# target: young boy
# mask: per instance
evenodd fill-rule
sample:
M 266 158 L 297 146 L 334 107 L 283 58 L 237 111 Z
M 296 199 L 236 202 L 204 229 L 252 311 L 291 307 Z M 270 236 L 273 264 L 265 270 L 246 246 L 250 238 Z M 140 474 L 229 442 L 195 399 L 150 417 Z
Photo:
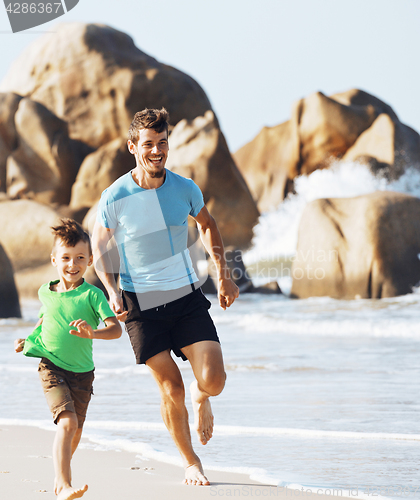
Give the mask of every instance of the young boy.
M 115 316 L 108 304 L 102 291 L 84 281 L 83 276 L 93 260 L 89 236 L 78 223 L 70 219 L 63 219 L 61 225 L 52 228 L 55 237 L 51 257 L 52 265 L 57 268 L 59 280 L 42 285 L 38 292 L 41 303 L 40 318 L 33 333 L 26 339 L 16 339 L 15 344 L 16 353 L 23 351 L 24 355 L 41 358 L 38 370 L 42 386 L 57 429 L 53 447 L 53 455 L 55 474 L 55 492 L 58 500 L 69 500 L 82 497 L 88 488 L 87 484 L 78 489 L 72 488 L 70 462 L 80 440 L 87 409 L 91 397 L 94 374 L 94 367 L 92 355 L 92 339 L 118 339 L 121 335 L 121 327 L 117 320 L 124 321 L 126 313 Z M 104 322 L 105 328 L 97 329 L 100 319 Z

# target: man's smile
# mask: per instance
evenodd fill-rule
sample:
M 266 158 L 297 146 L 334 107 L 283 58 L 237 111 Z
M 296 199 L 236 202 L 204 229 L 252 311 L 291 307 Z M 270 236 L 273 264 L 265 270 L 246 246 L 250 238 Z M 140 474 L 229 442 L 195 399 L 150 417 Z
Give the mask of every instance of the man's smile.
M 159 164 L 162 160 L 162 156 L 157 156 L 159 157 L 150 157 L 149 156 L 148 161 L 154 165 Z

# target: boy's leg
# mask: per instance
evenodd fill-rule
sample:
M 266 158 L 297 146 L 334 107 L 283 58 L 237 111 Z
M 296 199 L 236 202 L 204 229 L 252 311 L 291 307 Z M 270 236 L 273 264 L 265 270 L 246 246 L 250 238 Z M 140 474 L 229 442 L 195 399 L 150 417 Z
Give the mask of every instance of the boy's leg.
M 59 500 L 71 500 L 83 496 L 87 489 L 87 485 L 77 489 L 71 487 L 71 470 L 70 465 L 71 459 L 81 439 L 83 425 L 92 392 L 93 372 L 89 372 L 80 374 L 66 371 L 56 366 L 47 359 L 42 359 L 39 366 L 39 373 L 41 382 L 48 404 L 53 415 L 54 420 L 57 425 L 57 433 L 54 441 L 53 452 L 55 475 L 54 490 Z
M 71 459 L 80 439 L 82 429 L 78 429 L 78 420 L 75 413 L 68 411 L 64 411 L 59 416 L 57 420 L 57 431 L 53 447 L 53 456 L 55 472 L 55 483 L 57 500 L 70 500 L 82 497 L 88 488 L 87 484 L 78 489 L 73 488 L 71 484 Z
M 78 428 L 73 438 L 71 446 L 71 453 L 72 457 L 76 450 L 81 439 L 83 428 Z M 57 496 L 57 479 L 55 479 L 54 484 L 54 492 Z M 71 477 L 72 479 L 71 472 L 71 468 L 70 471 L 70 484 L 71 482 Z

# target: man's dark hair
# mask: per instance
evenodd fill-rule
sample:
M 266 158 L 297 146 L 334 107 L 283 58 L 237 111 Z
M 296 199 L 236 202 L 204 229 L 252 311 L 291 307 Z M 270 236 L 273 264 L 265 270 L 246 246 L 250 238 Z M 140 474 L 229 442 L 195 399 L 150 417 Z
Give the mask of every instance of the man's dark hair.
M 127 138 L 137 145 L 139 138 L 139 131 L 142 129 L 151 129 L 158 133 L 165 131 L 168 133 L 169 121 L 169 114 L 165 108 L 159 109 L 161 110 L 144 108 L 146 109 L 136 113 L 130 126 Z
M 71 219 L 67 218 L 65 219 L 61 219 L 61 225 L 51 227 L 52 231 L 54 235 L 53 251 L 58 240 L 62 241 L 65 246 L 72 247 L 76 246 L 80 241 L 82 241 L 89 244 L 89 251 L 91 255 L 92 253 L 90 239 L 89 235 L 82 227 L 79 223 Z

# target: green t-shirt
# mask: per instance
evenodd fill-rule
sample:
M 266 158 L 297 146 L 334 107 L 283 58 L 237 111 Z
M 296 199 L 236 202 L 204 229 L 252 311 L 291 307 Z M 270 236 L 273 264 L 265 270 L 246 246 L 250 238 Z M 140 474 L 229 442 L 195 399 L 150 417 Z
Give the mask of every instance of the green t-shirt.
M 68 325 L 72 320 L 83 319 L 94 329 L 98 327 L 100 320 L 115 316 L 108 303 L 104 294 L 101 290 L 85 281 L 77 288 L 63 293 L 52 291 L 49 286 L 56 284 L 58 280 L 41 286 L 38 292 L 39 298 L 42 304 L 39 315 L 43 320 L 42 324 L 26 339 L 23 352 L 25 356 L 36 357 L 45 357 L 57 366 L 66 370 L 78 373 L 88 372 L 94 369 L 92 350 L 92 340 L 78 337 L 70 334 L 70 330 L 77 329 Z

